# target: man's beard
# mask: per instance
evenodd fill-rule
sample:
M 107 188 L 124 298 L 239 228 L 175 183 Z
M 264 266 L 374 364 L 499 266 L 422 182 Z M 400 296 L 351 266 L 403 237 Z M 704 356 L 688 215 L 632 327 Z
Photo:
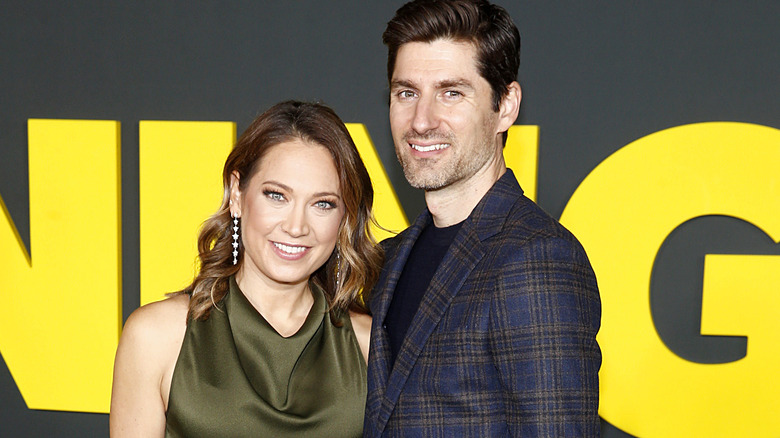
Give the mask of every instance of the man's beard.
M 468 156 L 461 150 L 453 135 L 428 134 L 424 136 L 416 135 L 412 133 L 406 133 L 403 138 L 405 143 L 401 147 L 408 147 L 409 141 L 433 139 L 449 144 L 448 156 L 436 158 L 414 158 L 407 154 L 402 154 L 396 148 L 396 154 L 407 180 L 412 187 L 428 191 L 435 191 L 449 186 L 459 181 L 473 176 L 492 156 L 493 150 L 486 140 L 478 147 L 474 149 L 475 154 Z

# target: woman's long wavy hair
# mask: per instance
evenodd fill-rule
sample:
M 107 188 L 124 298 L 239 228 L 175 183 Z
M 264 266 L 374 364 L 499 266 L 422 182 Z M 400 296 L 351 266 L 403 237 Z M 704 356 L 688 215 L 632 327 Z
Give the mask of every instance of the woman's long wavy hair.
M 370 231 L 370 225 L 375 222 L 372 214 L 373 190 L 369 175 L 343 122 L 329 107 L 318 103 L 287 101 L 275 105 L 256 118 L 238 140 L 226 161 L 223 172 L 223 199 L 219 210 L 203 223 L 198 239 L 200 269 L 192 283 L 182 291 L 191 296 L 187 319 L 207 319 L 211 311 L 225 296 L 229 288 L 229 277 L 238 271 L 243 262 L 244 242 L 239 241 L 237 265 L 233 264 L 232 228 L 233 224 L 229 208 L 230 177 L 235 171 L 239 176 L 239 188 L 243 190 L 256 172 L 263 157 L 274 146 L 297 139 L 322 146 L 329 150 L 338 173 L 341 193 L 345 208 L 345 213 L 338 234 L 336 248 L 325 264 L 312 274 L 311 280 L 324 290 L 331 312 L 351 310 L 363 313 L 369 313 L 360 291 L 369 292 L 378 278 L 383 256 Z

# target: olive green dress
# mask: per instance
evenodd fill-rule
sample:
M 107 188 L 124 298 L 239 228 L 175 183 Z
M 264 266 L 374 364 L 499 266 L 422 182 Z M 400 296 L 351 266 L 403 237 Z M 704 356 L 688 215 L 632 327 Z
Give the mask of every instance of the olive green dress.
M 166 437 L 361 437 L 367 387 L 366 380 L 366 365 L 347 313 L 338 317 L 343 326 L 337 328 L 331 321 L 323 291 L 311 284 L 315 302 L 305 322 L 297 333 L 287 338 L 280 336 L 252 306 L 231 277 L 229 292 L 207 320 L 191 320 L 188 325 L 181 350 L 173 373 L 166 420 Z

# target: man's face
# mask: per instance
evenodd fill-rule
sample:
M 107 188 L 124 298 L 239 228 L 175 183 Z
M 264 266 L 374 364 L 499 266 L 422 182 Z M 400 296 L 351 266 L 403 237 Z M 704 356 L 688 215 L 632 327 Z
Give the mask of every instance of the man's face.
M 440 39 L 430 43 L 416 42 L 404 44 L 399 48 L 390 86 L 390 123 L 397 156 L 403 168 L 406 178 L 413 187 L 433 191 L 467 181 L 481 170 L 495 163 L 501 156 L 501 139 L 498 130 L 498 114 L 492 110 L 491 86 L 478 72 L 476 64 L 476 50 L 472 43 Z

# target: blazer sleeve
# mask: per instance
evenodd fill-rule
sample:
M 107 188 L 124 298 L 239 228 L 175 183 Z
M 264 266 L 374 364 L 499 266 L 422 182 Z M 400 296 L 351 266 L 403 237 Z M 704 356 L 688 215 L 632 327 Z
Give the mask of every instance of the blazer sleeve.
M 534 437 L 599 437 L 600 423 L 598 415 L 598 373 L 601 362 L 601 353 L 595 338 L 600 324 L 600 302 L 595 276 L 583 249 L 573 236 L 548 236 L 535 237 L 505 258 L 498 283 L 498 290 L 491 303 L 491 350 L 502 387 L 507 423 L 513 436 Z

